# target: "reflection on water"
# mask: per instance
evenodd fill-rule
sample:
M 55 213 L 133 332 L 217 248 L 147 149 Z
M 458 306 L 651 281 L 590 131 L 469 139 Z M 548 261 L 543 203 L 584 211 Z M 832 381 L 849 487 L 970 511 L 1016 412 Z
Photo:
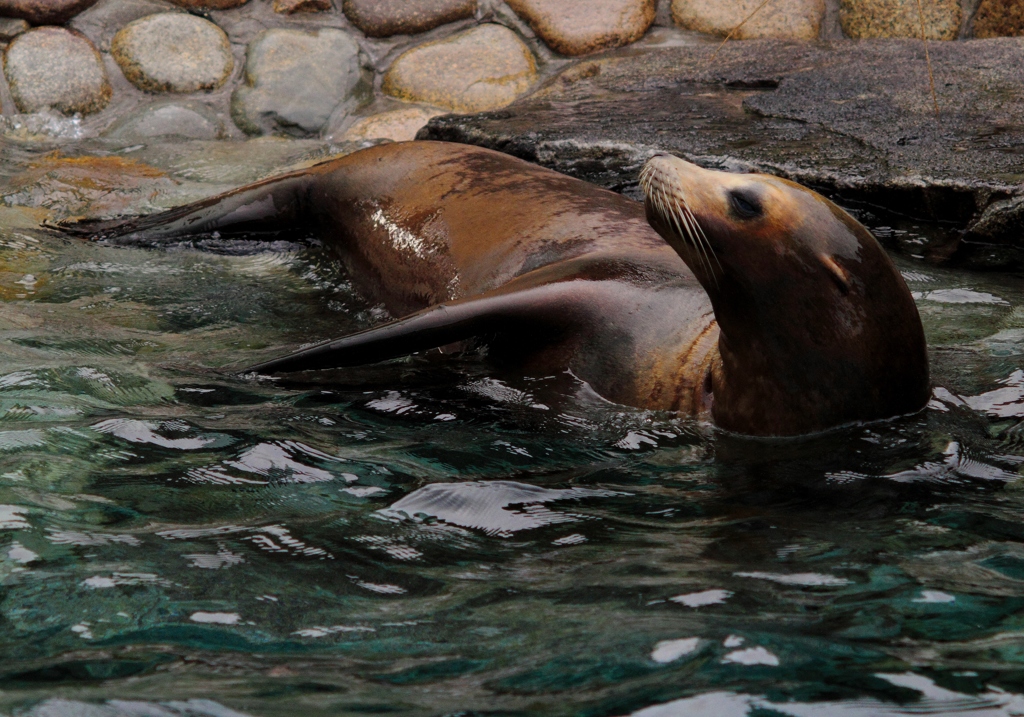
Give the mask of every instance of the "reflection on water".
M 362 302 L 326 254 L 293 235 L 249 241 L 216 237 L 148 249 L 71 241 L 35 228 L 47 211 L 102 201 L 107 208 L 167 206 L 331 149 L 265 142 L 246 147 L 132 148 L 125 190 L 88 183 L 88 163 L 47 163 L 23 149 L 4 148 L 0 251 L 0 711 L 6 714 L 174 717 L 402 712 L 406 714 L 775 715 L 1024 714 L 1024 289 L 1016 276 L 951 272 L 911 258 L 897 258 L 923 312 L 936 386 L 930 406 L 918 415 L 787 441 L 746 440 L 679 418 L 610 405 L 569 375 L 528 377 L 500 373 L 474 356 L 425 356 L 327 374 L 316 381 L 246 379 L 236 370 L 287 349 L 373 325 L 383 312 Z

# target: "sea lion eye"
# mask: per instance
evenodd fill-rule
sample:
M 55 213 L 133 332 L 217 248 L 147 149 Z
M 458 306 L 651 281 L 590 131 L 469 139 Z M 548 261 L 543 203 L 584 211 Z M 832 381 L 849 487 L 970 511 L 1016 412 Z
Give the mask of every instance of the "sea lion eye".
M 759 198 L 750 192 L 742 190 L 732 190 L 729 194 L 731 207 L 735 214 L 742 218 L 748 219 L 756 217 L 761 215 L 763 211 Z

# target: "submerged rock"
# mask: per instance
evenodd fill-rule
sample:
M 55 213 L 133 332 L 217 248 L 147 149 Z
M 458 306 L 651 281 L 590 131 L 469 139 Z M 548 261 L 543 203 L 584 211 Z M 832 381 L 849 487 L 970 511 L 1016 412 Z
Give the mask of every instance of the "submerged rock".
M 849 201 L 969 230 L 967 241 L 1024 246 L 1024 201 L 997 203 L 1024 195 L 1024 172 L 1016 149 L 1024 144 L 1024 38 L 941 43 L 931 47 L 941 116 L 935 117 L 920 41 L 838 41 L 826 46 L 757 40 L 728 43 L 709 65 L 713 44 L 643 50 L 633 47 L 574 66 L 539 90 L 498 112 L 433 118 L 419 137 L 464 142 L 495 148 L 607 186 L 633 192 L 637 169 L 654 150 L 669 151 L 708 167 L 767 172 L 790 178 Z M 958 256 L 967 248 L 952 246 Z
M 962 17 L 960 0 L 921 0 L 920 5 L 917 0 L 840 0 L 840 21 L 844 32 L 851 38 L 901 38 L 920 37 L 921 18 L 918 9 L 922 9 L 926 38 L 933 40 L 952 40 L 957 38 Z
M 554 50 L 564 55 L 581 55 L 607 48 L 631 43 L 642 37 L 655 19 L 655 0 L 593 0 L 583 4 L 575 0 L 508 0 L 509 6 L 529 23 L 531 28 Z
M 0 0 L 0 16 L 24 19 L 33 25 L 62 25 L 77 14 L 94 4 L 97 0 Z
M 442 40 L 419 45 L 399 56 L 385 74 L 382 88 L 384 92 L 405 101 L 426 103 L 460 112 L 473 112 L 498 108 L 508 104 L 528 89 L 537 79 L 536 64 L 532 53 L 514 32 L 501 25 L 485 24 Z
M 812 40 L 818 38 L 825 10 L 825 0 L 777 0 L 759 9 L 762 0 L 721 0 L 711 3 L 701 0 L 672 0 L 671 11 L 674 22 L 682 28 L 725 37 L 736 28 L 733 38 L 740 39 L 771 38 L 779 39 Z
M 104 134 L 109 138 L 128 141 L 150 140 L 154 138 L 173 137 L 192 139 L 220 139 L 225 137 L 227 133 L 223 122 L 206 106 L 198 102 L 185 102 L 163 101 L 143 107 L 117 122 Z
M 978 38 L 986 38 L 1006 36 L 1017 36 L 1024 35 L 1024 4 L 1017 0 L 981 0 L 974 18 L 974 35 Z
M 40 112 L 51 108 L 68 115 L 78 113 L 87 114 L 99 111 L 109 103 L 112 92 L 100 54 L 90 41 L 83 36 L 63 28 L 42 27 L 20 35 L 8 46 L 4 55 L 4 72 L 17 108 L 22 113 Z
M 9 179 L 3 186 L 2 201 L 8 205 L 42 207 L 55 210 L 62 215 L 71 215 L 89 213 L 106 216 L 121 214 L 136 209 L 140 197 L 146 197 L 172 188 L 177 184 L 165 172 L 137 161 L 120 157 L 45 157 L 32 164 L 24 171 Z
M 204 19 L 185 13 L 161 13 L 139 19 L 129 24 L 116 34 L 111 45 L 111 52 L 127 79 L 140 89 L 151 92 L 192 92 L 219 87 L 231 73 L 234 62 L 227 36 L 218 26 Z
M 356 27 L 370 37 L 385 37 L 398 34 L 413 34 L 423 32 L 448 23 L 472 17 L 476 10 L 478 0 L 418 0 L 414 3 L 410 0 L 344 0 L 343 9 L 346 16 Z
M 349 35 L 339 30 L 331 29 L 309 32 L 287 29 L 273 29 L 262 33 L 248 46 L 245 70 L 245 84 L 236 89 L 232 98 L 232 115 L 237 125 L 248 134 L 268 134 L 311 135 L 323 129 L 331 116 L 341 105 L 352 101 L 361 77 L 358 46 Z

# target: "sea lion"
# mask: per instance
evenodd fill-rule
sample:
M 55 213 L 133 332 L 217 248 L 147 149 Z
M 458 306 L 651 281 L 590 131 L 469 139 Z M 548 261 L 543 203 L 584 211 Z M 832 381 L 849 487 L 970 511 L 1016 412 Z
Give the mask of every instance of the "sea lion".
M 642 171 L 645 204 L 498 152 L 447 142 L 408 142 L 383 145 L 260 182 L 206 200 L 153 215 L 109 221 L 89 220 L 62 226 L 74 234 L 107 237 L 160 237 L 309 224 L 344 264 L 357 288 L 401 319 L 252 367 L 263 374 L 371 363 L 474 338 L 488 342 L 491 355 L 533 372 L 571 371 L 605 398 L 622 404 L 713 419 L 722 428 L 747 434 L 783 436 L 814 432 L 850 422 L 890 417 L 919 410 L 928 400 L 928 364 L 918 311 L 900 274 L 872 235 L 842 210 L 810 190 L 775 177 L 708 171 L 666 154 L 653 157 Z

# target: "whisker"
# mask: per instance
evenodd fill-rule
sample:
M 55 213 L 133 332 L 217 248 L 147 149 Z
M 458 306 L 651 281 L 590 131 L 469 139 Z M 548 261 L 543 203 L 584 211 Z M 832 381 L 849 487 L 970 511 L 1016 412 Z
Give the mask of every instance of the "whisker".
M 696 217 L 687 208 L 687 210 L 694 225 L 702 240 L 707 247 L 715 261 L 720 271 L 724 271 L 723 267 L 718 259 L 713 247 L 708 239 Z
M 694 245 L 698 247 L 704 256 L 706 263 L 707 271 L 715 280 L 717 286 L 717 276 L 713 274 L 709 252 L 709 247 L 707 247 L 705 242 L 701 241 L 695 230 L 697 224 L 695 218 L 690 210 L 683 204 L 680 208 L 680 212 L 687 225 L 687 229 L 693 239 Z

